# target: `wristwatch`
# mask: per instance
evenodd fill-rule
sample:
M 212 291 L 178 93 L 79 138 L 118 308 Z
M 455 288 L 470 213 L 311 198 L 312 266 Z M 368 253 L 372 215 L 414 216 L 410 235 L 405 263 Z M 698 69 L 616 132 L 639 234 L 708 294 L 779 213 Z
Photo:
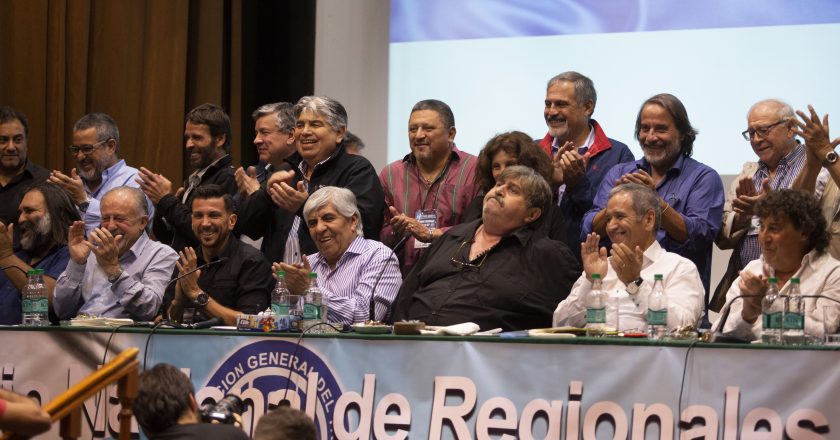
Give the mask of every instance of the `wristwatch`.
M 837 162 L 838 156 L 836 152 L 832 149 L 827 153 L 826 154 L 824 159 L 822 163 L 823 166 L 829 166 Z
M 121 268 L 115 275 L 107 277 L 109 283 L 113 283 L 117 281 L 121 275 L 122 275 L 123 271 Z
M 637 279 L 628 283 L 626 287 L 626 291 L 631 295 L 633 295 L 637 294 L 640 288 L 640 286 L 643 282 L 644 281 L 641 277 Z
M 196 297 L 194 301 L 195 304 L 200 307 L 205 307 L 208 305 L 210 298 L 208 294 L 207 293 L 202 291 Z

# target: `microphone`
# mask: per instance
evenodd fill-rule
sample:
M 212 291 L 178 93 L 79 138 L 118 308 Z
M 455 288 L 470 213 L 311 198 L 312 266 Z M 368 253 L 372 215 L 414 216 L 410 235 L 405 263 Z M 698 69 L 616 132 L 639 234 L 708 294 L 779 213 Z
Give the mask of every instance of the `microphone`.
M 400 251 L 404 246 L 408 239 L 411 235 L 409 234 L 405 234 L 392 248 L 393 252 L 396 253 Z
M 740 338 L 729 336 L 723 334 L 723 328 L 724 328 L 732 307 L 733 303 L 737 300 L 745 298 L 762 298 L 766 295 L 760 294 L 744 294 L 736 296 L 726 303 L 721 312 L 718 324 L 711 337 L 710 342 L 749 342 Z
M 165 291 L 171 284 L 176 282 L 181 279 L 199 270 L 218 264 L 222 263 L 228 260 L 229 257 L 222 257 L 216 260 L 206 263 L 195 268 L 189 271 L 174 278 L 168 282 L 164 288 Z
M 378 275 L 373 286 L 369 306 L 369 321 L 376 321 L 375 316 L 376 289 L 380 280 L 383 275 L 385 270 L 388 268 L 388 264 L 392 257 L 396 257 L 395 251 L 392 251 L 392 253 L 384 263 L 383 266 Z M 405 236 L 398 242 L 394 249 L 395 249 L 402 244 L 404 244 L 408 237 L 409 236 Z M 387 320 L 388 316 L 385 316 L 383 321 Z
M 215 326 L 222 325 L 224 322 L 222 318 L 218 317 L 214 317 L 203 321 L 187 325 L 185 327 L 193 329 L 204 329 L 209 328 Z

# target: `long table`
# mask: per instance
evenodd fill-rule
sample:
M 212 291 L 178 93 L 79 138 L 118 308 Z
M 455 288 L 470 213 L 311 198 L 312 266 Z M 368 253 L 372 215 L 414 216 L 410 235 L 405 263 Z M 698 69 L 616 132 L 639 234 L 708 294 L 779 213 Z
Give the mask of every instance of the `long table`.
M 447 337 L 343 334 L 335 335 L 305 335 L 197 330 L 102 329 L 59 327 L 43 329 L 5 327 L 0 330 L 0 386 L 48 401 L 126 347 L 139 347 L 146 366 L 166 362 L 183 369 L 191 378 L 198 402 L 217 401 L 230 392 L 249 402 L 242 426 L 249 433 L 269 407 L 284 399 L 313 416 L 321 438 L 356 439 L 489 439 L 667 438 L 750 439 L 773 432 L 772 438 L 840 438 L 840 350 L 833 347 L 776 347 L 602 338 L 555 339 L 522 337 Z M 105 438 L 114 435 L 118 426 L 115 388 L 87 401 L 83 413 L 83 438 Z M 43 438 L 58 438 L 56 428 Z

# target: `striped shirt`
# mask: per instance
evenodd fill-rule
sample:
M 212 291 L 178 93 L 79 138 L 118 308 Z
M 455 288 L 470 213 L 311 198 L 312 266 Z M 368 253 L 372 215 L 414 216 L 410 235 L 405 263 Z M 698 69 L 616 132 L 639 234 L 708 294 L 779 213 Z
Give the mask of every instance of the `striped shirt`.
M 774 191 L 776 190 L 790 188 L 794 180 L 798 175 L 803 167 L 805 162 L 805 155 L 804 146 L 799 142 L 797 147 L 780 160 L 776 168 L 776 172 L 771 179 L 769 167 L 762 162 L 758 161 L 758 168 L 752 178 L 752 183 L 757 194 L 761 191 L 761 182 L 766 178 L 770 178 L 770 187 Z M 749 230 L 735 250 L 738 254 L 740 258 L 740 267 L 743 268 L 751 261 L 758 259 L 761 255 L 761 251 L 758 238 L 758 229 L 751 225 Z M 757 224 L 754 220 L 752 224 Z
M 402 278 L 397 259 L 391 249 L 380 242 L 357 236 L 335 265 L 335 269 L 331 270 L 328 264 L 319 252 L 307 257 L 312 271 L 318 275 L 318 284 L 328 308 L 328 321 L 348 324 L 363 322 L 369 319 L 370 302 L 375 288 L 376 320 L 384 321 L 402 283 Z

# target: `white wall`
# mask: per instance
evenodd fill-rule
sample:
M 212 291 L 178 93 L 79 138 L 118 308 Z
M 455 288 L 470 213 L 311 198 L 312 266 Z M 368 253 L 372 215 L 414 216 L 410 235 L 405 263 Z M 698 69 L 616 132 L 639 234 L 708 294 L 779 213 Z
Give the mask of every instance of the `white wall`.
M 387 164 L 388 65 L 390 0 L 318 0 L 315 49 L 315 94 L 329 96 L 339 100 L 347 109 L 349 117 L 348 129 L 365 141 L 366 148 L 363 152 L 378 171 Z

